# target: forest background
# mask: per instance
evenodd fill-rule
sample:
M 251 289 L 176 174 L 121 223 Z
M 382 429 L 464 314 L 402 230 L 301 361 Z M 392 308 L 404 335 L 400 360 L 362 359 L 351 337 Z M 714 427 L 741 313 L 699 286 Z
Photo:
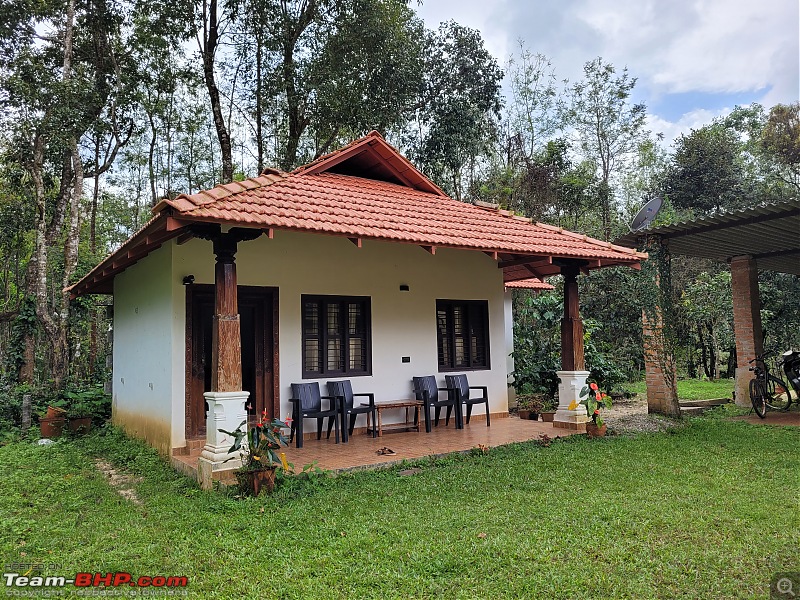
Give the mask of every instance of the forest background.
M 665 144 L 660 133 L 646 130 L 646 105 L 631 101 L 636 75 L 596 57 L 587 57 L 581 80 L 562 80 L 550 59 L 524 44 L 501 65 L 487 50 L 480 33 L 450 20 L 431 31 L 404 0 L 15 0 L 0 13 L 0 430 L 21 423 L 24 398 L 35 410 L 54 400 L 101 387 L 109 378 L 111 297 L 70 298 L 65 289 L 145 223 L 158 200 L 259 174 L 266 166 L 290 170 L 375 129 L 453 197 L 466 202 L 488 201 L 540 221 L 610 241 L 623 234 L 640 205 L 656 195 L 665 200 L 657 225 L 795 198 L 800 187 L 800 105 L 742 106 Z M 735 365 L 729 268 L 724 264 L 673 256 L 671 285 L 679 377 L 731 377 Z M 606 268 L 581 279 L 581 310 L 587 322 L 587 363 L 610 388 L 642 377 L 641 306 L 637 299 L 637 271 Z M 559 362 L 560 281 L 552 293 L 515 292 L 518 373 L 529 391 L 544 386 Z M 759 275 L 768 353 L 800 346 L 800 282 L 796 276 L 766 272 Z

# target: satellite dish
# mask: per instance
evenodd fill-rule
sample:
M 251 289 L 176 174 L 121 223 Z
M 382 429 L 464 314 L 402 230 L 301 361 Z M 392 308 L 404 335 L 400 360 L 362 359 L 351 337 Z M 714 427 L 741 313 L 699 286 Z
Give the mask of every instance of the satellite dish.
M 631 232 L 636 232 L 649 226 L 655 218 L 662 205 L 662 198 L 658 197 L 654 197 L 642 206 L 630 224 L 630 228 Z

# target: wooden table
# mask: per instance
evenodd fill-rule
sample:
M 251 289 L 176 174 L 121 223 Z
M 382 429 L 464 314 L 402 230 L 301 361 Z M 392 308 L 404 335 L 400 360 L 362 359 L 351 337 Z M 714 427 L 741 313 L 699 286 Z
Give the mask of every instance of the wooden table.
M 377 435 L 382 436 L 384 431 L 416 429 L 414 430 L 419 431 L 419 411 L 423 406 L 423 402 L 413 399 L 375 402 L 377 418 Z M 382 411 L 386 409 L 400 409 L 405 408 L 405 422 L 384 426 L 382 419 Z M 409 420 L 409 408 L 414 408 L 414 415 L 413 422 Z M 367 412 L 367 432 L 370 432 L 370 414 Z M 362 406 L 368 406 L 368 403 L 362 403 Z

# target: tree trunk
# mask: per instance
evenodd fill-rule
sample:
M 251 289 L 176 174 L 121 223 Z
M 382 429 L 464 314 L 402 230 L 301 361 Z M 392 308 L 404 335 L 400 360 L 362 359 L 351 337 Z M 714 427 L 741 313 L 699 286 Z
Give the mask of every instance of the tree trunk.
M 99 197 L 99 183 L 100 169 L 99 158 L 100 138 L 99 133 L 95 141 L 94 166 L 94 180 L 90 218 L 90 250 L 94 258 L 97 249 L 96 238 L 96 226 Z
M 155 149 L 157 138 L 157 129 L 155 123 L 154 117 L 152 114 L 148 114 L 149 124 L 150 122 L 151 137 L 149 146 L 148 163 L 148 170 L 151 193 L 151 206 L 155 206 L 157 204 L 158 200 L 156 188 L 154 159 L 155 155 Z
M 259 175 L 264 171 L 264 148 L 262 126 L 263 117 L 262 110 L 262 42 L 260 30 L 256 35 L 256 100 L 255 104 L 256 116 L 256 132 L 257 154 L 257 169 Z
M 208 7 L 208 19 L 205 24 L 204 38 L 201 49 L 203 64 L 204 79 L 211 104 L 214 123 L 220 147 L 222 166 L 222 183 L 230 183 L 233 179 L 232 148 L 230 137 L 227 129 L 221 107 L 220 93 L 216 83 L 214 70 L 215 54 L 219 41 L 217 0 L 210 0 Z

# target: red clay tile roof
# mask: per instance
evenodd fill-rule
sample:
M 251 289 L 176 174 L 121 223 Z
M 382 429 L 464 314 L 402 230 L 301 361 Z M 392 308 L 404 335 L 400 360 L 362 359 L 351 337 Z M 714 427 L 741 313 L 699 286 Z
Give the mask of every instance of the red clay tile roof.
M 526 289 L 531 289 L 543 291 L 556 289 L 550 284 L 537 278 L 532 278 L 530 279 L 512 281 L 505 282 L 505 288 Z
M 241 226 L 288 229 L 443 247 L 467 248 L 495 252 L 628 262 L 637 262 L 643 256 L 630 249 L 617 246 L 555 227 L 530 221 L 493 208 L 485 208 L 392 183 L 333 173 L 301 174 L 268 175 L 241 182 L 239 191 L 228 191 L 233 184 L 164 202 L 156 209 L 163 209 L 165 203 L 175 209 L 174 216 L 182 220 L 215 222 Z
M 185 226 L 196 221 L 262 229 L 281 229 L 414 244 L 428 248 L 445 247 L 481 250 L 494 257 L 503 271 L 506 282 L 560 273 L 559 259 L 582 259 L 587 269 L 622 264 L 637 267 L 646 254 L 520 217 L 485 203 L 470 204 L 449 198 L 376 133 L 372 133 L 291 173 L 269 169 L 258 177 L 217 186 L 211 189 L 162 201 L 153 208 L 157 223 L 145 233 L 133 237 L 73 287 L 74 294 L 108 288 L 108 283 L 116 274 L 171 237 L 186 232 Z
M 450 199 L 432 184 L 428 186 L 396 183 L 328 171 L 354 161 L 398 165 L 405 165 L 405 177 L 425 178 L 375 132 L 290 173 L 274 171 L 255 178 L 223 185 L 191 195 L 182 195 L 173 200 L 165 200 L 153 209 L 155 213 L 172 206 L 174 216 L 184 220 L 217 222 L 242 226 L 288 229 L 425 245 L 476 249 L 493 252 L 533 254 L 627 262 L 636 262 L 644 256 L 631 250 L 530 220 L 487 205 L 478 206 Z M 391 172 L 399 173 L 399 167 Z

